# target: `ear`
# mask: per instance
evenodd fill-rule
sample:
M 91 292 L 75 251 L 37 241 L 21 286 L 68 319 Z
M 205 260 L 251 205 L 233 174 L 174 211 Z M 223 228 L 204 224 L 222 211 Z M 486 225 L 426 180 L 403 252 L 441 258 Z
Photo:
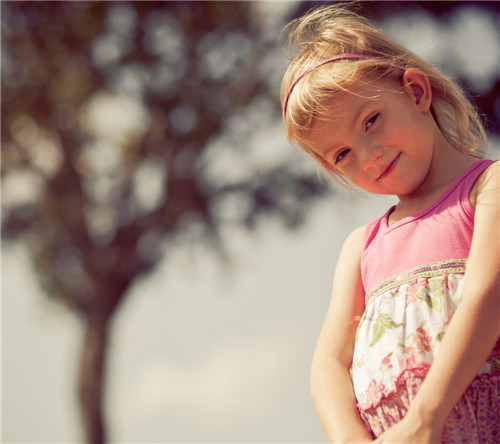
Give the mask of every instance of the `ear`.
M 424 113 L 430 110 L 432 102 L 432 91 L 428 77 L 424 72 L 417 68 L 410 68 L 403 73 L 403 89 L 412 102 Z

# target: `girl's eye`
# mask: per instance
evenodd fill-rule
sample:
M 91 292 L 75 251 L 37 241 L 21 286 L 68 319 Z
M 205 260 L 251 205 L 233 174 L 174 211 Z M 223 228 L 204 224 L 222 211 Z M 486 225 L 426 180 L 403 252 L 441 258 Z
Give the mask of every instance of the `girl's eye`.
M 337 164 L 343 160 L 347 155 L 349 153 L 350 149 L 343 149 L 336 155 L 334 159 L 334 163 Z
M 365 128 L 368 129 L 372 126 L 373 126 L 380 114 L 381 113 L 377 113 L 372 116 L 366 121 Z

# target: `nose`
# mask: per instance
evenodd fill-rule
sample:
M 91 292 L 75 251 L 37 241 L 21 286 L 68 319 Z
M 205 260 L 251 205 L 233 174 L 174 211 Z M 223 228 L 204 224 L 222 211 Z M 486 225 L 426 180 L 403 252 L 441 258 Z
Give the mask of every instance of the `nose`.
M 366 144 L 360 151 L 359 158 L 360 164 L 363 170 L 367 171 L 371 169 L 377 165 L 383 156 L 383 147 L 379 144 Z

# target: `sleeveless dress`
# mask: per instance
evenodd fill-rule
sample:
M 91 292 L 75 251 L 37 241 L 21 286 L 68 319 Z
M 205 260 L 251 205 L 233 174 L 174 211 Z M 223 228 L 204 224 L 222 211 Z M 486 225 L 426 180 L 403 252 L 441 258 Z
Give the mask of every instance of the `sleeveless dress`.
M 359 411 L 366 428 L 376 437 L 403 418 L 425 377 L 438 351 L 447 326 L 462 297 L 464 277 L 473 233 L 474 209 L 469 198 L 471 190 L 479 177 L 493 161 L 481 160 L 472 165 L 453 182 L 437 201 L 414 215 L 400 220 L 389 226 L 388 219 L 394 206 L 381 218 L 371 221 L 366 227 L 361 260 L 361 273 L 366 296 L 365 309 L 357 330 L 352 366 L 350 370 Z M 500 444 L 500 340 L 498 340 L 488 359 L 448 418 L 443 433 L 443 443 Z

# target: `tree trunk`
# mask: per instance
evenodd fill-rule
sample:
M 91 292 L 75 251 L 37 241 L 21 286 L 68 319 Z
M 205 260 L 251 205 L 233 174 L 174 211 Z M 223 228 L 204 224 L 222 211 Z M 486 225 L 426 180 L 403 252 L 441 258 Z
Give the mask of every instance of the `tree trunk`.
M 80 411 L 84 434 L 85 442 L 89 444 L 104 444 L 106 441 L 106 430 L 104 412 L 103 406 L 104 402 L 104 396 L 107 338 L 108 323 L 106 318 L 93 319 L 90 315 L 86 319 L 85 330 L 81 353 L 78 388 L 80 407 Z

